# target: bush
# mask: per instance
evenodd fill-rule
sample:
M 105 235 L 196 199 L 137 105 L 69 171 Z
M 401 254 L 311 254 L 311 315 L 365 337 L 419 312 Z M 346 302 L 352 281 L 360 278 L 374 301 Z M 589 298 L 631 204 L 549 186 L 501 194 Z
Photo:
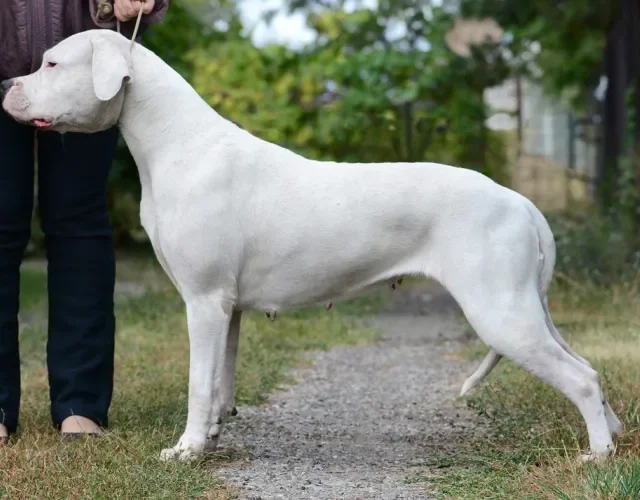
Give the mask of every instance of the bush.
M 605 215 L 596 212 L 571 217 L 566 215 L 550 217 L 549 221 L 555 236 L 557 249 L 557 258 L 556 269 L 558 273 L 575 280 L 586 281 L 601 285 L 608 285 L 616 283 L 637 283 L 640 276 L 640 230 L 630 219 L 615 214 Z
M 620 170 L 616 180 L 616 192 L 615 204 L 573 217 L 562 216 L 549 219 L 555 236 L 557 248 L 557 271 L 573 279 L 584 280 L 600 285 L 610 285 L 615 283 L 640 285 L 640 195 L 635 180 L 636 163 L 638 159 L 634 153 L 635 141 L 635 130 L 630 126 L 626 136 L 627 154 L 620 158 Z

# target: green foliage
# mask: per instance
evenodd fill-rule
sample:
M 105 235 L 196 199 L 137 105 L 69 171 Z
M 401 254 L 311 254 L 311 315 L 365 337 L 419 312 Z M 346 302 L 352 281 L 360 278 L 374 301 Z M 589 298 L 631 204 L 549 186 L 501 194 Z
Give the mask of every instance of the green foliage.
M 588 490 L 597 498 L 634 499 L 640 498 L 640 461 L 626 462 L 616 463 L 613 467 L 606 469 L 595 467 L 589 467 L 586 480 Z
M 577 214 L 572 217 L 565 215 L 551 218 L 550 222 L 554 231 L 557 248 L 557 271 L 573 279 L 587 281 L 599 284 L 628 283 L 640 285 L 640 232 L 638 226 L 640 203 L 640 195 L 635 180 L 635 153 L 633 145 L 635 138 L 635 131 L 633 115 L 628 117 L 628 129 L 626 134 L 627 154 L 620 160 L 620 172 L 617 178 L 616 194 L 617 198 L 615 203 L 605 207 L 598 207 L 590 212 Z
M 285 48 L 276 46 L 260 49 L 254 46 L 245 38 L 238 38 L 220 43 L 214 43 L 205 50 L 192 50 L 188 57 L 194 68 L 193 84 L 196 89 L 216 111 L 266 140 L 301 150 L 305 149 L 314 134 L 310 124 L 305 123 L 309 107 L 318 91 L 312 75 L 305 75 L 297 55 Z
M 494 58 L 490 63 L 486 51 L 479 47 L 469 59 L 455 55 L 443 44 L 444 36 L 454 20 L 445 9 L 417 9 L 409 2 L 381 2 L 377 10 L 362 8 L 346 10 L 338 6 L 318 9 L 316 4 L 304 10 L 308 25 L 315 33 L 314 41 L 299 52 L 277 46 L 257 48 L 247 39 L 239 37 L 221 46 L 215 43 L 207 50 L 197 49 L 189 54 L 195 68 L 194 87 L 219 111 L 259 137 L 290 147 L 309 157 L 343 161 L 438 161 L 455 163 L 493 175 L 500 174 L 499 155 L 493 157 L 493 165 L 487 159 L 489 137 L 485 125 L 486 113 L 482 90 L 505 79 L 507 69 L 503 61 Z
M 622 282 L 635 283 L 640 277 L 640 238 L 635 221 L 614 211 L 607 215 L 595 211 L 590 213 L 573 216 L 566 215 L 550 217 L 550 223 L 556 240 L 557 252 L 556 272 L 575 280 L 602 284 L 610 284 Z

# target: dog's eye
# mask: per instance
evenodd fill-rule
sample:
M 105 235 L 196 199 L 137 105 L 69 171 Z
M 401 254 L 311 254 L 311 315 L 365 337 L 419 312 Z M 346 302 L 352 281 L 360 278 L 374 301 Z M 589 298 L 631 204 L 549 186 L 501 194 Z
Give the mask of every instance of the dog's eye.
M 49 62 L 46 63 L 46 68 L 52 68 L 58 65 L 57 64 L 57 63 L 49 61 Z

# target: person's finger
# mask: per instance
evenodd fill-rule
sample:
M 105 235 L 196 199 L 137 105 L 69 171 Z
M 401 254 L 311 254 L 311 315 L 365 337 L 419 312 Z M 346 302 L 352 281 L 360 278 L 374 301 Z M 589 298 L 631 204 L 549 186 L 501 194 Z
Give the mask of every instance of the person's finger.
M 137 17 L 141 8 L 143 8 L 143 14 L 150 14 L 155 5 L 155 0 L 146 0 L 143 5 L 140 0 L 116 0 L 114 3 L 114 13 L 121 22 L 125 22 Z
M 114 14 L 117 19 L 122 22 L 124 22 L 128 21 L 128 18 L 124 15 L 122 7 L 120 3 L 116 2 L 114 6 Z
M 149 6 L 150 0 L 149 1 L 145 1 L 144 6 L 140 0 L 131 0 L 132 10 L 134 11 L 134 15 L 131 17 L 136 17 L 139 13 L 141 8 L 143 9 L 143 13 L 148 14 L 150 11 Z
M 137 13 L 137 11 L 132 4 L 132 0 L 120 0 L 116 3 L 120 4 L 121 9 L 121 13 L 125 21 L 132 19 Z

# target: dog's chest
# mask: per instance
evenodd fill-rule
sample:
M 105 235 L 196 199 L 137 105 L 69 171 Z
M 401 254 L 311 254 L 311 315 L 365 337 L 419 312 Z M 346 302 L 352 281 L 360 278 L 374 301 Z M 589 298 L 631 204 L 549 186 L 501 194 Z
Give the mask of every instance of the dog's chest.
M 157 224 L 155 211 L 149 190 L 143 186 L 140 207 L 140 218 L 141 224 L 148 236 L 154 248 L 157 244 Z
M 174 285 L 180 291 L 178 283 L 171 271 L 164 254 L 162 247 L 160 235 L 158 230 L 157 217 L 156 211 L 150 193 L 143 188 L 140 206 L 140 216 L 141 224 L 148 236 L 157 258 L 162 268 L 172 281 Z

